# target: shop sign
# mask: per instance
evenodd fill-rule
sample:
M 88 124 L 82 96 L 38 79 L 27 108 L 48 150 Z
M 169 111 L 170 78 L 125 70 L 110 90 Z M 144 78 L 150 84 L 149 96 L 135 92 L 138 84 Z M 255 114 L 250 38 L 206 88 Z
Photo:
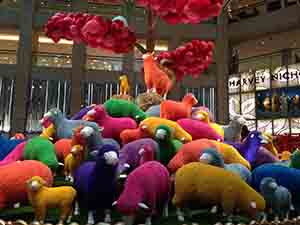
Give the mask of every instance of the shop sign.
M 267 69 L 262 71 L 256 71 L 255 75 L 250 73 L 244 74 L 240 80 L 240 77 L 234 76 L 229 79 L 228 83 L 228 87 L 231 89 L 235 89 L 240 87 L 241 86 L 252 86 L 255 84 L 257 85 L 262 84 L 269 80 L 270 74 L 268 73 L 266 74 Z M 300 82 L 300 70 L 296 68 L 290 68 L 286 69 L 286 67 L 280 67 L 282 68 L 275 69 L 271 76 L 271 80 L 274 81 L 281 82 L 285 82 L 295 80 L 299 80 Z

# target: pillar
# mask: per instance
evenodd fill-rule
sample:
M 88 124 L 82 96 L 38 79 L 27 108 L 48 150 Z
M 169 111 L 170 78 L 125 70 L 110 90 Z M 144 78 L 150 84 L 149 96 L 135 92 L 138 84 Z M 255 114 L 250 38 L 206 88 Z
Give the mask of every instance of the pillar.
M 133 95 L 135 91 L 135 85 L 138 84 L 138 79 L 137 79 L 134 67 L 135 67 L 135 57 L 134 50 L 124 55 L 123 54 L 122 65 L 122 74 L 126 74 L 129 80 L 131 89 L 130 91 L 130 95 Z M 134 6 L 128 13 L 128 14 L 126 19 L 129 26 L 132 30 L 136 30 L 135 10 Z
M 31 82 L 33 50 L 37 45 L 37 40 L 36 35 L 33 30 L 34 19 L 36 10 L 37 0 L 27 0 L 25 1 L 20 1 L 19 20 L 19 31 L 20 35 L 19 40 L 19 44 L 17 52 L 17 64 L 15 82 L 15 99 L 14 106 L 12 114 L 12 126 L 11 130 L 12 134 L 19 132 L 25 132 L 26 126 L 26 120 L 28 112 L 28 107 L 30 103 Z
M 73 45 L 72 52 L 72 61 L 71 82 L 71 107 L 70 105 L 71 115 L 72 115 L 79 111 L 81 107 L 82 102 L 81 83 L 81 82 L 85 80 L 86 55 L 86 46 L 83 44 L 78 44 L 74 43 Z M 77 0 L 73 0 L 72 3 L 72 8 L 74 12 L 86 12 L 87 10 L 88 5 L 87 1 Z
M 216 53 L 216 110 L 216 118 L 219 123 L 223 124 L 228 123 L 229 119 L 229 115 L 228 88 L 227 86 L 229 73 L 229 50 L 228 27 L 228 19 L 227 14 L 223 13 L 218 17 L 217 24 L 217 38 L 215 43 Z

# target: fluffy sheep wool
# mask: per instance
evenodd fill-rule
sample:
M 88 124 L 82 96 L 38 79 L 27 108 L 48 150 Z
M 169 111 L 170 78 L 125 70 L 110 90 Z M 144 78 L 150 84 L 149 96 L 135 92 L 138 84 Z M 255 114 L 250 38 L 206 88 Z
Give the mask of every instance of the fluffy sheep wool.
M 265 208 L 265 201 L 263 197 L 245 182 L 237 175 L 217 167 L 197 162 L 191 163 L 184 166 L 177 171 L 175 177 L 175 195 L 172 201 L 175 206 L 179 208 L 184 207 L 186 203 L 192 200 L 196 200 L 198 204 L 210 205 L 212 206 L 221 205 L 224 212 L 228 215 L 232 215 L 236 209 L 240 209 L 242 213 L 254 218 L 259 212 L 263 212 Z

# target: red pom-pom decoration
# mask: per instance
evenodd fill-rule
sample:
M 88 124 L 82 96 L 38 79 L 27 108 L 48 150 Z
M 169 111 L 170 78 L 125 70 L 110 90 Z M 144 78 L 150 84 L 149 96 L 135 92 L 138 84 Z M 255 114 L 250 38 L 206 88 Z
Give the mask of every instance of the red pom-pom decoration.
M 208 67 L 212 62 L 213 50 L 214 46 L 213 42 L 207 41 L 194 40 L 184 45 L 179 47 L 173 51 L 162 52 L 158 55 L 157 60 L 162 64 L 171 70 L 175 72 L 176 76 L 176 80 L 179 81 L 185 76 L 190 75 L 194 78 L 196 78 L 202 74 Z
M 223 0 L 164 0 L 137 0 L 137 4 L 146 8 L 149 8 L 168 23 L 171 24 L 177 24 L 181 23 L 186 24 L 197 24 L 212 17 L 218 16 L 222 8 Z
M 73 40 L 77 43 L 84 43 L 93 48 L 98 48 L 111 51 L 118 54 L 126 53 L 132 50 L 136 41 L 136 36 L 134 32 L 130 30 L 123 18 L 120 17 L 113 20 L 106 19 L 100 16 L 96 16 L 87 14 L 77 13 L 57 13 L 51 17 L 45 27 L 45 31 L 47 36 L 57 43 L 61 39 Z

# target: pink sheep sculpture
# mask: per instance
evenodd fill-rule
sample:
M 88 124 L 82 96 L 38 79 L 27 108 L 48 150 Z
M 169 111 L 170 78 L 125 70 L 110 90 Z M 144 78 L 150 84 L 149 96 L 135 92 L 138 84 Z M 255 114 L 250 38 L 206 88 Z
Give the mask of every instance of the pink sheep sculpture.
M 192 93 L 187 93 L 183 98 L 181 102 L 179 102 L 171 100 L 165 100 L 161 102 L 160 107 L 160 118 L 162 118 L 175 121 L 179 119 L 186 118 L 190 118 L 192 115 L 192 107 L 198 103 L 198 101 Z
M 138 167 L 129 174 L 126 181 L 124 189 L 119 198 L 113 205 L 115 205 L 118 211 L 125 215 L 125 220 L 126 225 L 133 224 L 135 216 L 137 213 L 138 209 L 144 210 L 147 215 L 146 222 L 145 224 L 150 225 L 152 216 L 158 214 L 158 208 L 164 208 L 165 210 L 164 215 L 167 216 L 169 199 L 171 186 L 169 173 L 166 167 L 165 167 L 160 163 L 156 161 L 150 161 L 145 163 Z
M 6 165 L 10 163 L 15 162 L 19 160 L 23 160 L 23 156 L 24 148 L 27 142 L 23 142 L 19 144 L 18 144 L 13 151 L 10 152 L 4 159 L 0 161 L 0 167 Z
M 26 160 L 24 161 L 17 161 L 1 167 L 0 172 L 0 178 L 1 176 L 0 185 L 0 209 L 2 209 L 13 204 L 26 202 L 28 200 L 27 195 L 27 186 L 26 181 L 30 179 L 34 176 L 39 176 L 45 180 L 47 186 L 52 186 L 53 182 L 53 176 L 51 170 L 44 164 L 38 161 L 32 160 Z
M 223 141 L 224 139 L 221 135 L 216 132 L 209 124 L 209 123 L 197 120 L 191 119 L 181 119 L 176 122 L 178 123 L 185 131 L 191 135 L 193 140 L 202 139 L 202 138 L 220 141 Z
M 85 120 L 92 121 L 96 122 L 99 126 L 105 128 L 102 132 L 102 136 L 105 138 L 112 138 L 120 142 L 120 135 L 123 130 L 129 129 L 133 129 L 137 128 L 137 123 L 132 119 L 128 117 L 118 118 L 112 117 L 108 114 L 103 106 L 99 105 L 97 105 L 94 109 L 90 110 L 84 118 Z

